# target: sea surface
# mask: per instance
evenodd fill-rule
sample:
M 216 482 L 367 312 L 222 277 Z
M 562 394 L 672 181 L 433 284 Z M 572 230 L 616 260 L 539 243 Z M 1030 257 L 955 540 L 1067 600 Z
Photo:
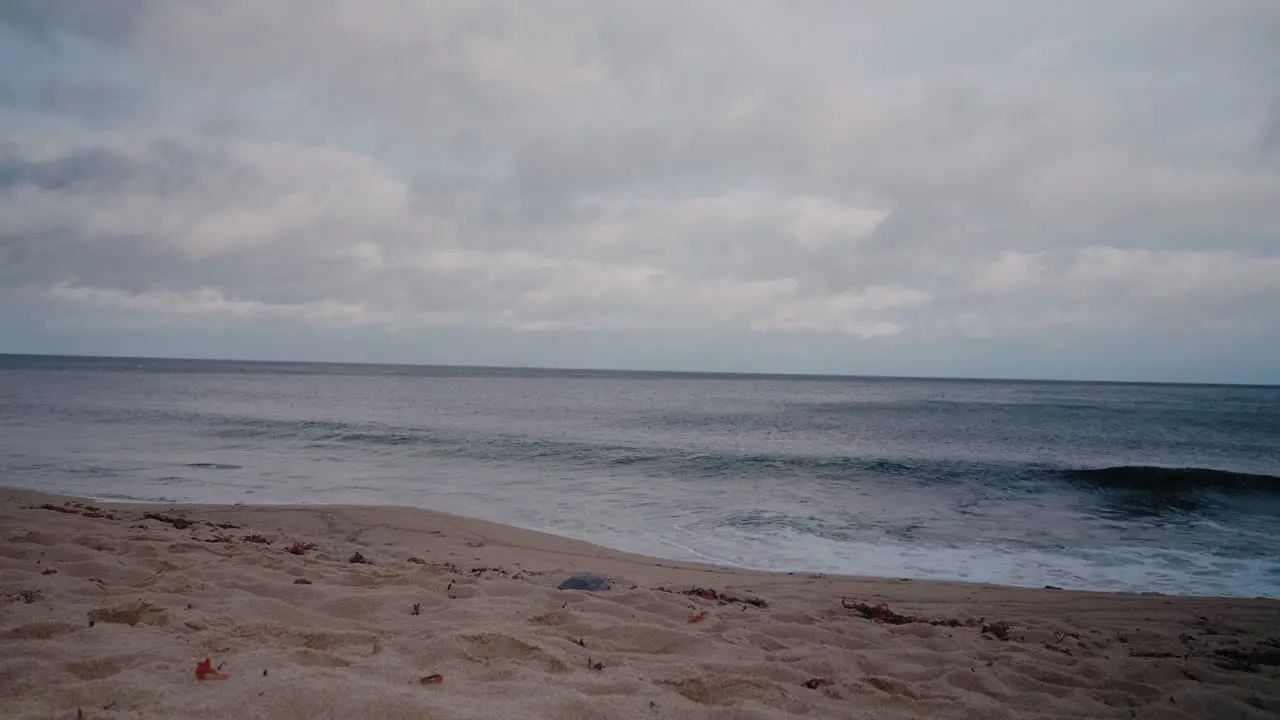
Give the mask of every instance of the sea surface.
M 649 555 L 761 569 L 981 581 L 1015 585 L 1241 596 L 1280 596 L 1280 388 L 679 374 L 14 356 L 0 356 L 0 484 L 111 500 L 212 503 L 338 503 L 418 506 L 512 524 Z

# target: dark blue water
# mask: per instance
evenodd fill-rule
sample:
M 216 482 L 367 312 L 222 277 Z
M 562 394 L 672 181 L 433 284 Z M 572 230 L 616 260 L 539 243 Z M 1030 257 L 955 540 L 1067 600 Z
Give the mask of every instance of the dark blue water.
M 1177 593 L 1280 596 L 1280 388 L 734 376 L 0 356 L 0 483 L 107 499 L 177 502 L 408 504 L 501 521 L 642 553 L 759 568 Z

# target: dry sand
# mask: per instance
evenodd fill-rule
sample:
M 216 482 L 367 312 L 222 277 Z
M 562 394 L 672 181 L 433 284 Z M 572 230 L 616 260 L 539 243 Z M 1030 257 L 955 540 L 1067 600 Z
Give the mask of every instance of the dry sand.
M 971 584 L 766 574 L 655 560 L 491 523 L 420 510 L 364 507 L 232 507 L 100 506 L 97 512 L 58 497 L 0 489 L 0 716 L 26 718 L 425 718 L 937 718 L 1071 717 L 1092 718 L 1274 718 L 1280 715 L 1280 601 L 1205 599 L 1012 589 Z M 877 623 L 844 606 L 863 602 L 957 625 Z M 561 579 L 585 569 L 611 577 L 616 588 L 600 593 L 556 590 Z M 207 656 L 226 678 L 197 680 L 195 668 Z M 727 602 L 682 594 L 697 586 L 736 597 Z M 294 542 L 316 544 L 301 556 L 286 551 Z M 189 524 L 144 517 L 147 512 L 193 521 Z M 377 564 L 350 563 L 355 552 Z M 443 682 L 421 684 L 435 673 Z

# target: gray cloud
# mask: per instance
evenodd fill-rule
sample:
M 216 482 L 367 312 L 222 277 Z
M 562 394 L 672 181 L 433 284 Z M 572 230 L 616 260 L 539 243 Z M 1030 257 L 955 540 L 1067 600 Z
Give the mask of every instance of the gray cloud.
M 702 345 L 673 339 L 728 333 L 761 368 L 858 371 L 846 357 L 964 356 L 966 367 L 1011 351 L 1062 374 L 1039 349 L 1052 341 L 1103 349 L 1123 333 L 1190 347 L 1209 332 L 1226 348 L 1280 340 L 1280 172 L 1273 79 L 1280 15 L 1271 3 L 1017 3 L 992 0 L 960 13 L 949 3 L 806 2 L 784 12 L 775 3 L 547 3 L 536 6 L 392 0 L 362 4 L 125 2 L 108 19 L 82 3 L 10 3 L 0 10 L 0 24 L 35 41 L 4 53 L 57 66 L 59 75 L 0 78 L 0 127 L 16 141 L 0 149 L 0 300 L 36 319 L 22 327 L 62 327 L 87 313 L 155 346 L 190 322 L 217 324 L 252 354 L 263 327 L 297 323 L 316 335 L 299 349 L 356 331 L 382 337 L 390 354 L 400 333 L 493 333 L 527 356 L 576 366 L 562 333 L 616 333 L 634 348 L 667 341 L 667 364 L 687 367 Z M 787 361 L 765 349 L 782 339 L 827 349 Z M 1201 356 L 1179 366 L 1214 377 Z
M 1259 150 L 1263 156 L 1274 161 L 1280 161 L 1280 97 L 1277 97 L 1270 105 L 1263 119 L 1259 140 Z
M 64 115 L 89 119 L 116 119 L 131 112 L 141 101 L 138 92 L 127 88 L 95 84 L 88 84 L 62 81 L 55 78 L 46 78 L 39 82 L 31 82 L 0 84 L 0 109 L 9 108 L 19 111 L 28 110 L 57 115 Z
M 0 11 L 0 27 L 8 27 L 19 33 L 44 42 L 59 41 L 66 37 L 77 37 L 95 41 L 117 43 L 125 41 L 138 30 L 147 9 L 148 0 L 95 0 L 91 3 L 77 0 L 6 0 Z

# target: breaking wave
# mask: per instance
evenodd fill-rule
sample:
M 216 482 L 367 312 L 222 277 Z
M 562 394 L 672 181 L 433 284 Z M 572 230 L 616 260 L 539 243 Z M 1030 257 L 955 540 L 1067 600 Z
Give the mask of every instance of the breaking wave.
M 1114 489 L 1143 492 L 1170 493 L 1187 493 L 1200 491 L 1274 493 L 1280 493 L 1280 476 L 1234 472 L 1209 468 L 1189 467 L 1180 468 L 1136 465 L 1127 465 L 1093 469 L 1070 470 L 1065 473 L 1069 478 L 1104 489 Z

